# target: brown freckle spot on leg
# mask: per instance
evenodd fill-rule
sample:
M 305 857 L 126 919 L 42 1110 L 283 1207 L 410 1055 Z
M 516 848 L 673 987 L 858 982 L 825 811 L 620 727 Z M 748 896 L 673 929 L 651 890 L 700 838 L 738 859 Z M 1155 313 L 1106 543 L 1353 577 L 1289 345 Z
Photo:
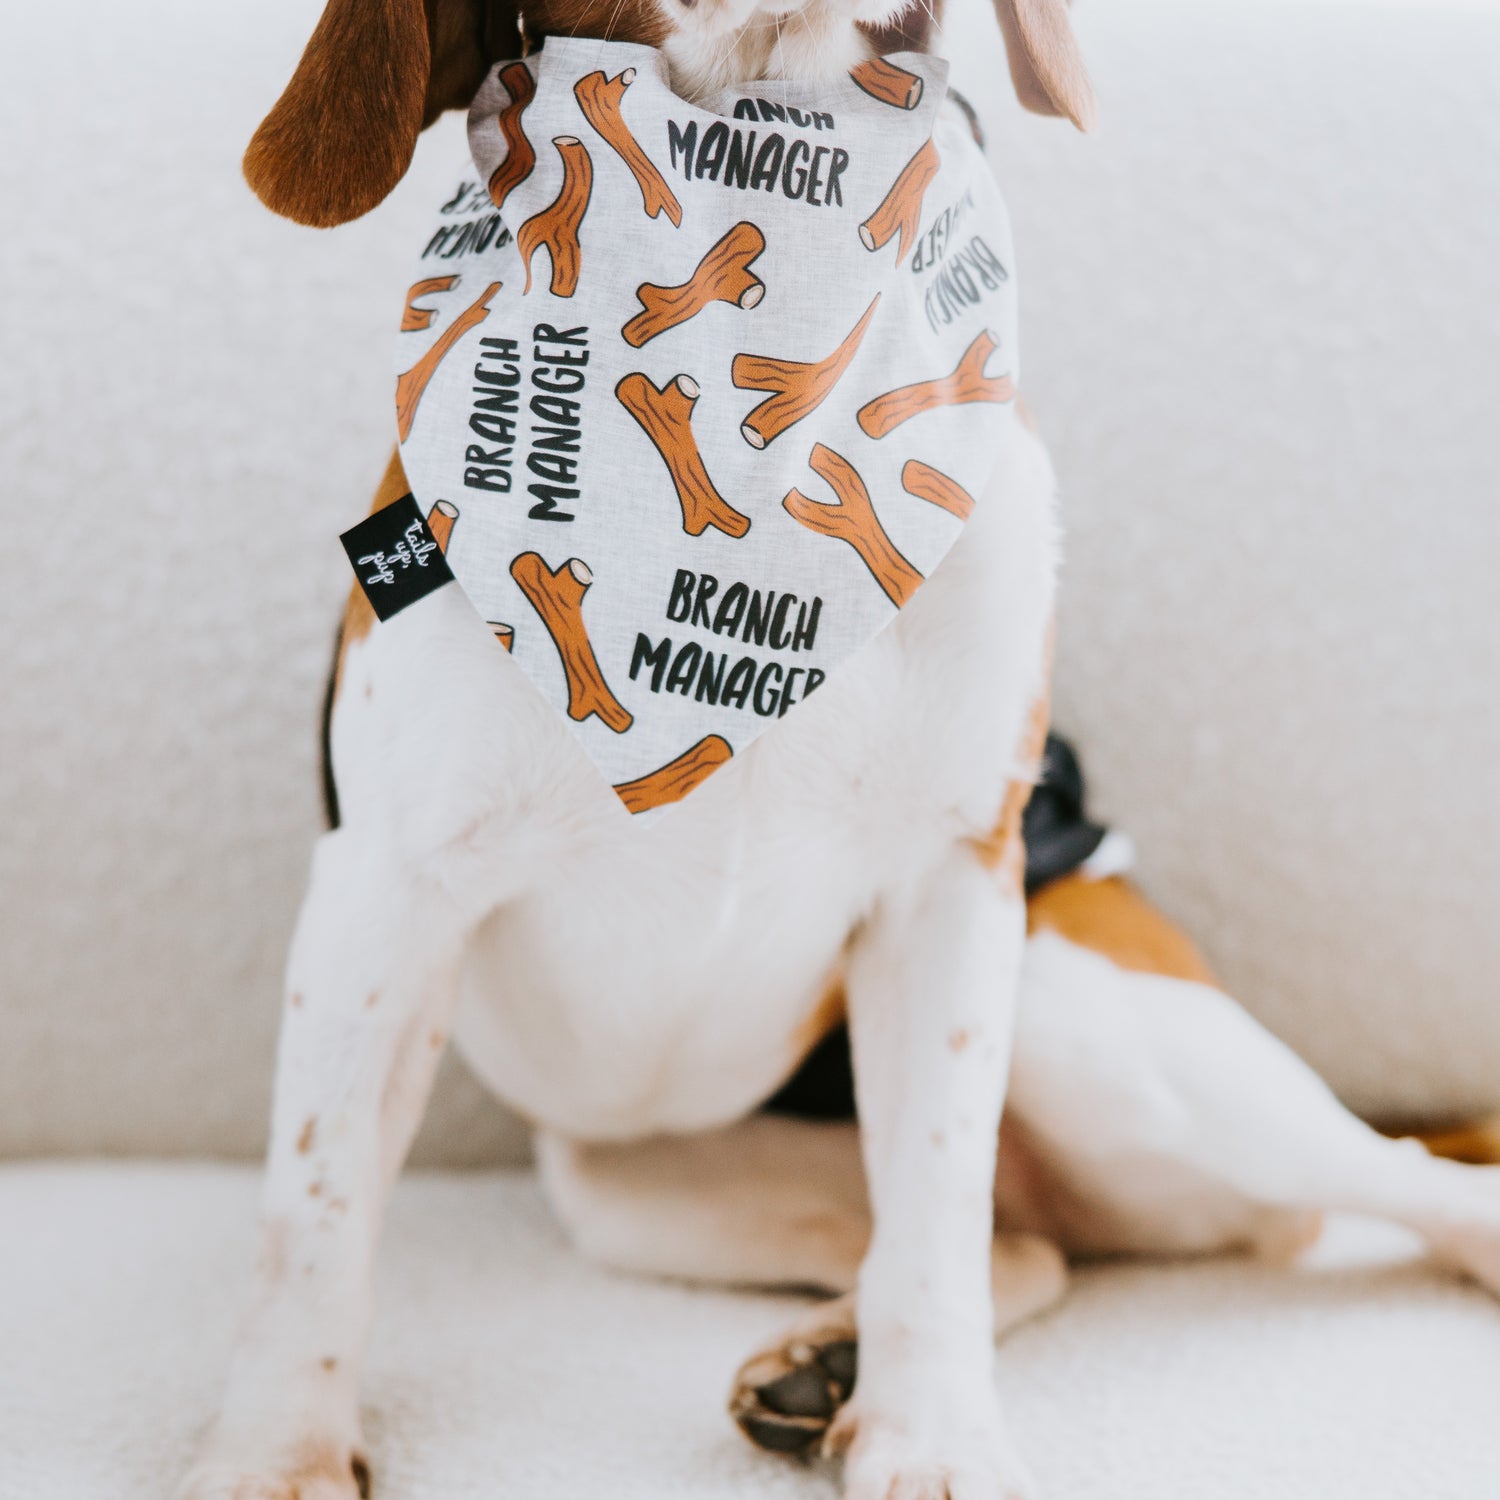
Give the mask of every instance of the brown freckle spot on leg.
M 932 1144 L 936 1147 L 942 1147 L 946 1142 L 946 1138 L 945 1133 L 941 1130 L 936 1130 L 932 1132 L 931 1139 Z
M 338 1361 L 335 1357 L 325 1357 L 320 1360 L 320 1365 L 323 1370 L 330 1373 L 337 1369 Z
M 446 1043 L 446 1037 L 444 1033 L 437 1030 L 430 1032 L 429 1043 L 435 1049 L 440 1048 Z
M 365 1009 L 371 1009 L 378 1003 L 379 997 L 379 991 L 371 991 L 365 1003 Z
M 368 700 L 372 698 L 373 694 L 372 684 L 367 681 L 364 688 L 364 697 Z
M 321 1180 L 313 1182 L 308 1189 L 308 1196 L 316 1198 L 322 1194 L 324 1185 Z
M 950 1033 L 948 1040 L 948 1047 L 955 1053 L 960 1053 L 969 1045 L 970 1035 L 966 1029 L 960 1028 Z
M 296 1148 L 299 1154 L 306 1155 L 311 1149 L 315 1136 L 317 1120 L 315 1116 L 309 1116 L 304 1125 L 298 1139 Z
M 346 1199 L 340 1198 L 334 1198 L 329 1200 L 327 1207 L 330 1213 L 342 1213 L 346 1211 L 348 1206 Z
M 290 998 L 290 1004 L 292 1008 L 301 1008 L 303 1001 L 303 997 L 301 992 L 294 992 Z

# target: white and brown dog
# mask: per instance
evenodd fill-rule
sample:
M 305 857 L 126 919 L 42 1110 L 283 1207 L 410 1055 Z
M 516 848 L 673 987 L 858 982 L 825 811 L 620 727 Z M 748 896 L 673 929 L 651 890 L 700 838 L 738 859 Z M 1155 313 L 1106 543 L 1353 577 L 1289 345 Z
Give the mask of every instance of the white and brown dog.
M 1500 1181 L 1375 1134 L 1346 1113 L 1314 1075 L 1220 992 L 1186 943 L 1118 878 L 1069 877 L 1025 904 L 1020 824 L 1043 740 L 1056 548 L 1052 468 L 1035 433 L 1010 423 L 989 488 L 944 564 L 896 619 L 808 701 L 653 827 L 632 826 L 557 714 L 515 670 L 497 672 L 498 645 L 456 588 L 379 625 L 357 590 L 346 618 L 332 704 L 331 741 L 341 823 L 320 841 L 289 964 L 257 1279 L 219 1417 L 182 1492 L 191 1500 L 349 1500 L 368 1486 L 357 1407 L 379 1222 L 450 1034 L 481 1078 L 536 1125 L 541 1179 L 558 1214 L 586 1254 L 640 1272 L 741 1284 L 815 1286 L 839 1294 L 740 1371 L 734 1414 L 766 1447 L 844 1450 L 849 1500 L 1005 1500 L 1033 1493 L 991 1379 L 995 1333 L 1061 1294 L 1067 1255 L 1296 1248 L 1328 1208 L 1378 1214 L 1417 1228 L 1444 1260 L 1500 1292 Z M 407 169 L 418 132 L 443 110 L 467 105 L 494 62 L 550 34 L 623 38 L 660 47 L 683 98 L 761 78 L 834 79 L 874 51 L 923 41 L 898 0 L 524 0 L 524 15 L 494 0 L 331 0 L 294 79 L 250 147 L 246 174 L 269 206 L 306 224 L 339 224 L 375 206 Z M 1092 102 L 1061 0 L 996 0 L 1015 84 L 1028 107 L 1086 124 Z M 858 1089 L 858 1127 L 757 1111 L 845 1017 Z M 393 459 L 377 507 L 408 488 Z

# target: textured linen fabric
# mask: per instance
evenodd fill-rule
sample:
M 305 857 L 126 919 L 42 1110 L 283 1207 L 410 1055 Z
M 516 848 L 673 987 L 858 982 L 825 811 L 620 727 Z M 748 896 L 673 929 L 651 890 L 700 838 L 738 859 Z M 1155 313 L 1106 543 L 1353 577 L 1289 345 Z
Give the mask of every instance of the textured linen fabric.
M 1402 1246 L 1375 1229 L 1348 1224 L 1318 1267 L 1287 1274 L 1238 1260 L 1084 1270 L 1059 1309 L 1015 1332 L 1000 1350 L 999 1378 L 1017 1436 L 1051 1500 L 1493 1500 L 1500 1463 L 1500 1426 L 1492 1418 L 1500 1312 L 1487 1298 L 1398 1259 Z M 482 1500 L 507 1495 L 583 1500 L 830 1500 L 837 1492 L 828 1474 L 756 1452 L 736 1432 L 723 1407 L 738 1362 L 791 1321 L 802 1303 L 621 1277 L 583 1262 L 564 1242 L 524 1174 L 417 1175 L 397 1186 L 379 1265 L 377 1311 L 362 1404 L 377 1496 L 385 1500 Z M 183 1471 L 218 1397 L 253 1251 L 254 1177 L 246 1168 L 81 1164 L 0 1169 L 0 1349 L 0 1498 L 15 1500 L 163 1500 Z
M 947 63 L 904 53 L 820 85 L 755 82 L 691 104 L 672 93 L 664 55 L 650 47 L 555 36 L 528 60 L 495 65 L 469 112 L 470 160 L 423 240 L 397 342 L 396 402 L 403 468 L 461 586 L 522 671 L 567 720 L 585 752 L 638 819 L 658 816 L 773 725 L 890 621 L 943 559 L 990 481 L 1019 378 L 1011 233 L 998 189 L 963 116 L 945 100 Z M 404 580 L 410 554 L 378 552 L 355 563 L 372 602 Z
M 1057 674 L 1058 722 L 1083 755 L 1096 817 L 1134 835 L 1144 885 L 1199 941 L 1234 992 L 1367 1112 L 1436 1116 L 1500 1104 L 1500 928 L 1491 909 L 1500 883 L 1500 615 L 1492 604 L 1500 534 L 1492 437 L 1500 396 L 1499 9 L 1463 0 L 1074 0 L 1073 19 L 1100 98 L 1095 136 L 1017 110 L 986 6 L 954 0 L 948 17 L 954 83 L 984 114 L 990 159 L 1016 224 L 1026 359 L 1024 390 L 1059 470 L 1066 535 Z M 457 114 L 423 137 L 411 176 L 377 213 L 333 233 L 301 229 L 270 216 L 243 187 L 238 157 L 305 47 L 322 0 L 76 2 L 10 7 L 0 50 L 0 280 L 12 290 L 0 319 L 0 503 L 12 535 L 36 538 L 0 596 L 0 1152 L 258 1153 L 264 1140 L 281 971 L 319 820 L 315 728 L 333 632 L 351 577 L 336 534 L 363 516 L 390 451 L 392 305 L 465 140 Z M 423 1137 L 426 1160 L 494 1160 L 521 1140 L 469 1078 L 448 1070 Z

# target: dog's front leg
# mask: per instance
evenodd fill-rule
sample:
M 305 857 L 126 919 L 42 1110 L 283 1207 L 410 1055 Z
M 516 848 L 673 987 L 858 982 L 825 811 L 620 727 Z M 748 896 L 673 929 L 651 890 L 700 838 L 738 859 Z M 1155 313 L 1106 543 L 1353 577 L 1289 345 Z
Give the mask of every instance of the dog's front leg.
M 959 845 L 921 886 L 887 897 L 862 930 L 850 955 L 848 995 L 858 1102 L 874 1228 L 858 1286 L 859 1373 L 854 1395 L 830 1433 L 830 1446 L 847 1447 L 846 1500 L 1008 1500 L 1031 1493 L 1029 1482 L 1003 1426 L 995 1389 L 991 1277 L 992 1191 L 1024 930 L 1024 907 L 1014 882 L 986 868 L 969 845 Z
M 385 1200 L 420 1118 L 449 1023 L 466 922 L 437 882 L 403 871 L 378 840 L 345 828 L 321 840 L 289 963 L 255 1285 L 235 1350 L 223 1408 L 181 1493 L 187 1500 L 351 1500 L 369 1487 L 357 1418 L 358 1381 L 370 1312 L 372 1261 Z

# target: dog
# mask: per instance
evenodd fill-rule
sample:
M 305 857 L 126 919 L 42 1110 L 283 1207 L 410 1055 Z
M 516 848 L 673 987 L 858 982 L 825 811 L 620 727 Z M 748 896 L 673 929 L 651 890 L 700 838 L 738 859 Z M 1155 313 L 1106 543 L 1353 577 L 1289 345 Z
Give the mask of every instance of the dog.
M 1293 1254 L 1330 1208 L 1378 1214 L 1414 1227 L 1451 1266 L 1500 1292 L 1500 1181 L 1370 1130 L 1218 988 L 1192 947 L 1115 872 L 1087 864 L 1026 898 L 1022 820 L 1045 744 L 1056 550 L 1053 471 L 1035 430 L 1020 418 L 1002 429 L 989 484 L 948 556 L 899 614 L 803 703 L 648 828 L 632 825 L 554 707 L 527 681 L 459 590 L 445 587 L 378 624 L 363 591 L 351 593 L 332 690 L 329 734 L 339 822 L 319 843 L 289 959 L 257 1270 L 219 1414 L 181 1491 L 186 1500 L 352 1500 L 370 1489 L 357 1404 L 379 1222 L 450 1034 L 480 1078 L 536 1126 L 540 1180 L 582 1252 L 630 1271 L 744 1285 L 815 1287 L 834 1294 L 740 1370 L 730 1396 L 734 1417 L 763 1447 L 843 1453 L 848 1500 L 1016 1500 L 1036 1494 L 992 1382 L 995 1335 L 1060 1296 L 1072 1255 L 1206 1253 L 1234 1247 Z M 522 0 L 330 0 L 293 79 L 248 149 L 245 173 L 268 206 L 302 223 L 335 226 L 378 205 L 407 169 L 419 131 L 446 109 L 467 107 L 494 66 L 558 37 L 617 38 L 659 49 L 684 100 L 770 78 L 829 84 L 877 53 L 924 48 L 930 13 L 872 0 Z M 1013 81 L 1023 105 L 1088 126 L 1093 100 L 1062 0 L 996 0 Z M 759 1109 L 845 1023 L 858 1099 L 858 1124 Z M 398 454 L 375 496 L 378 513 L 410 489 Z

